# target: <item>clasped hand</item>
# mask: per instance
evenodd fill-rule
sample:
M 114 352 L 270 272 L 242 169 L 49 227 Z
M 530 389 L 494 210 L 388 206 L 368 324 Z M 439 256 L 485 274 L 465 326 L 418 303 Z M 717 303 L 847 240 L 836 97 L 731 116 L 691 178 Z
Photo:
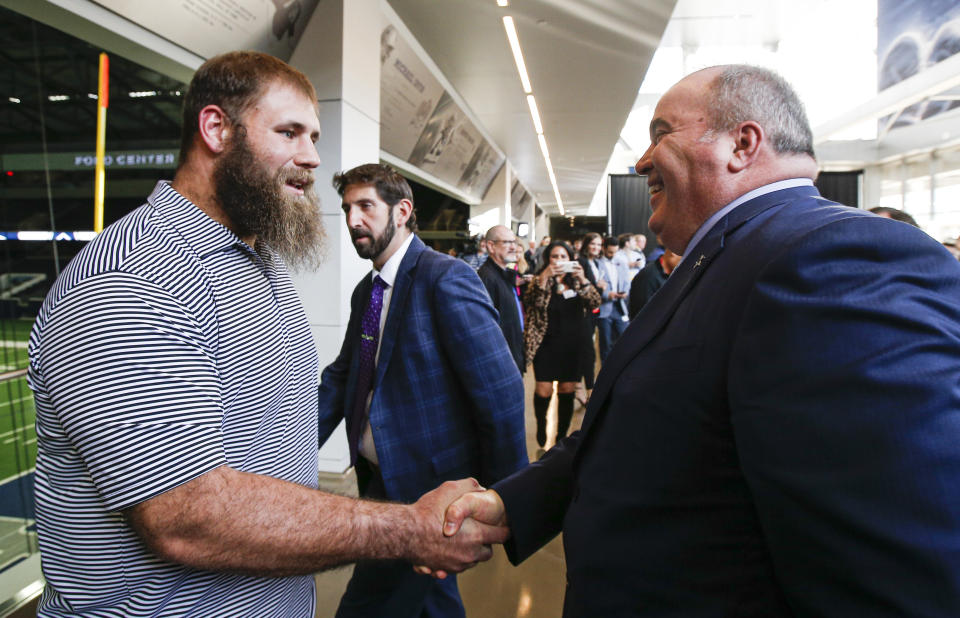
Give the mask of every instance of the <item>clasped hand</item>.
M 458 573 L 492 557 L 491 544 L 505 542 L 509 536 L 504 505 L 498 494 L 492 490 L 485 490 L 472 478 L 459 481 L 449 481 L 421 497 L 413 507 L 419 511 L 428 528 L 425 532 L 422 550 L 415 558 L 415 571 L 442 579 L 449 573 Z

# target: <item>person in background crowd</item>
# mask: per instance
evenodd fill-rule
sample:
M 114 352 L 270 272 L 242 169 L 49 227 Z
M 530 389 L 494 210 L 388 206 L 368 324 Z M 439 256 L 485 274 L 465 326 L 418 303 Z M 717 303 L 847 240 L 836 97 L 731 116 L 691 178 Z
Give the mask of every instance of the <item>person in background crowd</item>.
M 683 257 L 665 248 L 663 255 L 647 264 L 643 270 L 632 280 L 630 290 L 628 307 L 630 320 L 633 320 L 654 294 L 666 282 L 667 278 L 680 263 Z
M 525 368 L 523 333 L 523 313 L 517 292 L 518 272 L 514 269 L 519 253 L 516 238 L 510 229 L 500 224 L 489 229 L 485 236 L 485 243 L 488 249 L 488 258 L 478 270 L 478 274 L 486 289 L 499 315 L 499 325 L 513 357 L 522 374 Z
M 635 234 L 620 234 L 617 238 L 618 246 L 618 250 L 612 259 L 616 265 L 625 267 L 628 273 L 628 280 L 632 280 L 635 275 L 642 269 L 645 264 L 645 258 L 642 253 L 637 257 Z
M 614 344 L 627 327 L 628 321 L 627 299 L 630 287 L 630 282 L 627 266 L 623 260 L 615 261 L 619 248 L 618 238 L 608 237 L 603 242 L 603 254 L 599 260 L 601 276 L 606 282 L 602 295 L 602 302 L 598 316 L 598 339 L 601 363 L 605 360 Z
M 915 227 L 919 227 L 919 226 L 915 219 L 908 213 L 902 210 L 890 207 L 885 207 L 880 206 L 869 209 L 869 211 L 879 216 L 910 224 Z
M 638 262 L 638 269 L 641 270 L 647 265 L 647 259 L 644 252 L 647 244 L 647 239 L 645 235 L 641 234 L 634 234 L 634 248 L 632 251 L 632 257 L 634 261 Z
M 466 515 L 510 526 L 507 554 L 516 564 L 562 531 L 567 578 L 564 617 L 653 616 L 918 616 L 948 618 L 960 617 L 960 448 L 960 265 L 940 244 L 916 228 L 830 202 L 812 184 L 818 171 L 810 127 L 798 96 L 782 78 L 765 68 L 736 65 L 707 68 L 685 77 L 659 100 L 650 123 L 651 144 L 635 167 L 648 178 L 653 213 L 648 224 L 668 248 L 685 257 L 604 362 L 581 430 L 558 444 L 540 460 L 485 492 L 466 493 L 448 509 L 444 533 L 453 534 Z
M 535 253 L 537 245 L 532 239 L 528 243 L 528 249 L 524 253 L 524 257 L 527 263 L 529 270 L 531 271 L 535 270 Z
M 361 496 L 373 499 L 408 502 L 451 477 L 476 476 L 485 486 L 526 465 L 523 380 L 497 322 L 498 317 L 477 274 L 462 262 L 427 248 L 417 236 L 412 190 L 406 180 L 388 165 L 369 163 L 335 175 L 333 183 L 341 197 L 345 221 L 359 257 L 370 260 L 374 269 L 357 284 L 351 299 L 351 314 L 338 358 L 322 371 L 319 389 L 319 436 L 324 441 L 345 417 L 350 452 Z M 455 579 L 435 580 L 418 575 L 404 562 L 362 561 L 357 564 L 337 611 L 337 618 L 376 616 L 463 617 L 464 610 Z
M 531 262 L 531 267 L 537 272 L 539 272 L 545 262 L 545 258 L 542 256 L 545 249 L 551 242 L 550 236 L 544 236 L 541 240 L 539 245 L 534 252 L 534 258 Z
M 585 406 L 594 387 L 596 364 L 596 354 L 594 339 L 597 328 L 599 308 L 590 311 L 589 319 L 585 321 L 584 340 L 582 344 L 582 370 L 584 390 L 580 394 L 579 383 L 576 396 L 579 402 Z M 581 265 L 587 278 L 602 296 L 609 284 L 608 280 L 602 276 L 603 271 L 599 261 L 602 253 L 603 237 L 598 233 L 588 233 L 583 237 L 581 245 L 583 250 L 579 259 Z
M 518 288 L 526 283 L 525 282 L 532 278 L 531 268 L 525 257 L 525 253 L 517 252 L 517 261 L 514 266 L 517 274 L 520 278 L 517 283 Z
M 591 310 L 600 305 L 600 295 L 586 276 L 580 264 L 572 259 L 572 248 L 563 241 L 555 241 L 546 247 L 544 263 L 536 277 L 528 284 L 525 299 L 527 311 L 525 336 L 526 358 L 532 359 L 536 383 L 533 402 L 537 425 L 536 436 L 537 442 L 541 449 L 546 445 L 546 415 L 553 392 L 553 382 L 557 381 L 558 418 L 557 439 L 565 437 L 572 418 L 575 386 L 582 374 L 583 335 Z
M 949 252 L 956 258 L 960 261 L 960 247 L 957 246 L 957 239 L 949 239 L 951 240 L 946 240 L 942 243 Z
M 578 238 L 573 240 L 571 245 L 573 250 L 574 255 L 573 259 L 578 260 L 580 256 L 582 247 L 582 238 Z
M 461 256 L 463 260 L 475 270 L 478 270 L 487 259 L 488 256 L 484 239 L 478 235 L 470 244 L 467 251 Z
M 45 585 L 38 616 L 315 616 L 315 572 L 362 558 L 446 562 L 460 569 L 491 555 L 486 545 L 499 536 L 475 529 L 464 543 L 444 544 L 437 524 L 447 501 L 478 483 L 450 483 L 412 505 L 362 501 L 318 491 L 317 356 L 309 325 L 286 267 L 315 268 L 322 248 L 322 215 L 312 186 L 320 131 L 315 90 L 304 75 L 269 54 L 233 52 L 209 58 L 194 74 L 184 100 L 180 162 L 172 182 L 160 181 L 145 203 L 104 230 L 64 270 L 42 306 L 30 339 L 28 380 L 34 391 L 37 411 L 36 517 Z

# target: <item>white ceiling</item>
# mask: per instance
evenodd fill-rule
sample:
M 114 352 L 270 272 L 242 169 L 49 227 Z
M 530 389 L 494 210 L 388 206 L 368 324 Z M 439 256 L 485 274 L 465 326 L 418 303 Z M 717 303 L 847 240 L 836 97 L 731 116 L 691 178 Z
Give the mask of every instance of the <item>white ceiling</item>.
M 463 99 L 512 164 L 517 176 L 547 211 L 556 214 L 555 199 L 502 23 L 503 15 L 514 16 L 533 92 L 536 97 L 566 214 L 585 214 L 648 68 L 677 0 L 512 0 L 507 8 L 498 7 L 495 0 L 387 0 Z

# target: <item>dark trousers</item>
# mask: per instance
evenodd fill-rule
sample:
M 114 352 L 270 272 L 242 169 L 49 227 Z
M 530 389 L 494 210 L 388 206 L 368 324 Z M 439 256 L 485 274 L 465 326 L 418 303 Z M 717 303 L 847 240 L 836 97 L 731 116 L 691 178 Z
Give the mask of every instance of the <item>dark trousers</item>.
M 594 388 L 596 355 L 594 348 L 593 336 L 597 326 L 598 318 L 590 313 L 585 319 L 586 331 L 583 335 L 580 354 L 583 364 L 582 368 L 585 388 L 591 390 Z
M 601 359 L 601 363 L 605 360 L 618 338 L 626 329 L 629 324 L 627 321 L 623 321 L 621 313 L 614 311 L 610 316 L 598 319 L 598 342 Z
M 443 580 L 436 580 L 431 577 L 415 573 L 411 565 L 404 561 L 361 561 L 356 564 L 353 575 L 342 598 L 336 614 L 336 618 L 465 618 L 465 613 L 458 589 L 455 576 L 451 575 Z M 382 478 L 377 468 L 368 463 L 363 457 L 359 457 L 356 469 L 361 496 L 374 499 L 387 499 Z

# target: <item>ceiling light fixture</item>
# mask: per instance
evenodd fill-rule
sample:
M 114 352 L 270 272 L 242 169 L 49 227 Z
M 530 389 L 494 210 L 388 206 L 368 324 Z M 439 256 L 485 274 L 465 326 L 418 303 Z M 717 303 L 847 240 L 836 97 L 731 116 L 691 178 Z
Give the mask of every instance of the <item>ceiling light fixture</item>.
M 510 4 L 508 0 L 497 0 L 497 5 L 500 7 L 506 7 Z
M 528 94 L 532 92 L 530 81 L 527 73 L 523 56 L 514 22 L 512 16 L 504 16 L 503 21 L 507 36 L 514 58 L 524 92 Z
M 545 136 L 541 133 L 537 135 L 540 145 L 541 151 L 545 160 L 549 160 L 550 158 L 545 138 Z
M 535 129 L 537 134 L 540 135 L 543 133 L 543 129 L 536 102 L 534 95 L 530 94 L 526 96 Z
M 504 16 L 503 21 L 507 36 L 513 55 L 522 86 L 526 95 L 531 116 L 538 139 L 559 211 L 561 216 L 565 215 L 564 208 L 543 131 L 543 126 L 527 72 L 514 20 L 511 16 Z M 507 0 L 498 0 L 499 6 L 507 6 Z

